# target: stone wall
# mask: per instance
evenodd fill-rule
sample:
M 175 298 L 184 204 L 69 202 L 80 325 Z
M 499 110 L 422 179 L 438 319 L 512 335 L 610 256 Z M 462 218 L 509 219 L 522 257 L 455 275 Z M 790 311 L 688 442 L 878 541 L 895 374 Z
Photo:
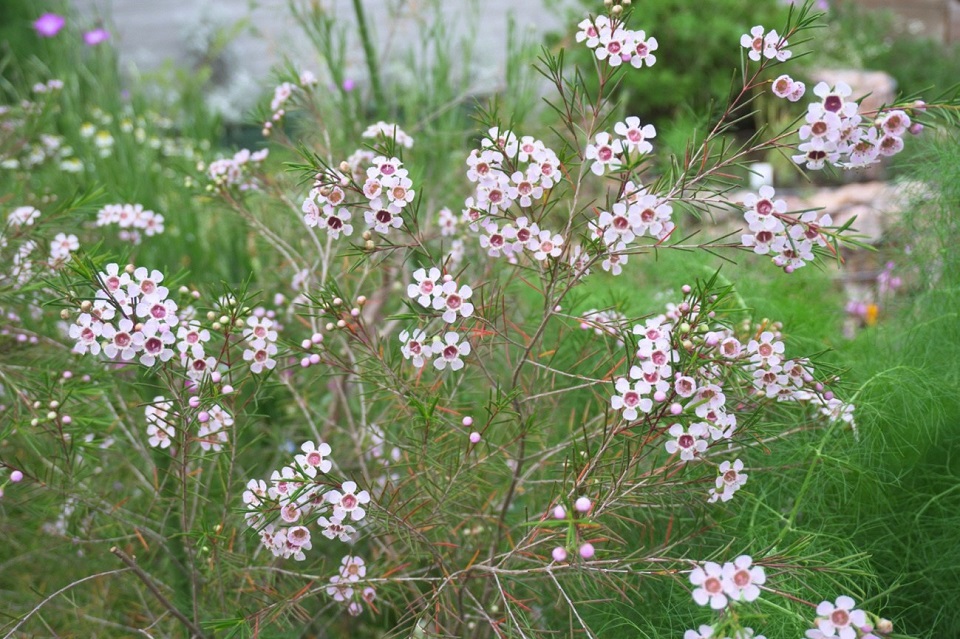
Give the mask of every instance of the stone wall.
M 911 23 L 906 26 L 911 31 L 915 30 L 946 42 L 960 42 L 960 0 L 855 0 L 858 4 L 870 8 L 892 10 Z

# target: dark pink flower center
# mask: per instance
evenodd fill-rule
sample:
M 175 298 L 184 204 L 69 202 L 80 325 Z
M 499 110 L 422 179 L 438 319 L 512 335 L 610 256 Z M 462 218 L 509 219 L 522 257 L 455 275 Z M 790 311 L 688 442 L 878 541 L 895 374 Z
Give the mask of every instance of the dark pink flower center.
M 525 243 L 530 239 L 531 233 L 529 229 L 525 228 L 522 228 L 517 231 L 517 236 L 518 240 Z
M 597 153 L 599 159 L 603 162 L 607 162 L 611 160 L 613 156 L 613 151 L 611 147 L 607 146 L 601 146 Z
M 309 465 L 315 467 L 320 465 L 323 460 L 322 455 L 317 451 L 312 451 L 306 455 L 306 460 Z
M 625 405 L 631 408 L 635 407 L 639 404 L 640 398 L 639 394 L 635 391 L 628 391 L 623 397 Z
M 119 332 L 114 336 L 114 341 L 115 345 L 119 347 L 124 348 L 130 345 L 132 341 L 132 338 L 130 334 L 126 332 Z
M 824 100 L 823 105 L 825 110 L 834 113 L 838 112 L 842 109 L 843 103 L 842 98 L 837 95 L 828 95 Z
M 356 496 L 350 493 L 348 493 L 342 497 L 341 501 L 341 505 L 343 509 L 347 510 L 351 510 L 355 508 L 358 504 L 358 500 Z
M 773 350 L 772 346 L 768 343 L 761 343 L 758 349 L 759 354 L 763 357 L 768 357 L 773 354 Z
M 773 204 L 767 199 L 763 199 L 758 202 L 756 206 L 756 210 L 759 215 L 764 216 L 769 215 L 773 210 Z
M 459 295 L 451 294 L 446 299 L 446 306 L 452 310 L 456 310 L 460 308 L 462 304 L 462 299 Z
M 344 224 L 342 220 L 336 216 L 331 216 L 327 218 L 327 223 L 328 227 L 334 230 L 339 230 L 343 228 Z
M 678 439 L 678 444 L 681 448 L 688 449 L 694 446 L 695 438 L 691 435 L 686 433 L 681 435 Z
M 166 307 L 162 304 L 154 304 L 150 310 L 150 314 L 153 318 L 158 319 L 164 319 L 167 315 L 167 311 Z
M 444 358 L 447 360 L 452 360 L 456 359 L 459 354 L 459 349 L 454 345 L 449 345 L 444 348 L 442 353 Z
M 734 575 L 733 580 L 736 585 L 741 588 L 748 586 L 751 582 L 751 578 L 749 572 L 745 570 L 738 570 Z
M 376 220 L 382 224 L 388 224 L 393 220 L 393 215 L 389 211 L 385 209 L 380 209 L 375 215 Z
M 620 231 L 623 231 L 629 228 L 629 222 L 626 217 L 618 215 L 613 219 L 612 223 L 613 227 Z
M 710 576 L 705 579 L 703 586 L 706 591 L 711 594 L 718 594 L 722 591 L 723 587 L 721 582 L 717 577 Z
M 737 483 L 738 475 L 737 471 L 731 469 L 727 471 L 723 474 L 723 481 L 727 484 L 731 485 Z
M 835 609 L 830 616 L 830 620 L 834 626 L 841 627 L 845 627 L 849 624 L 850 620 L 848 612 L 843 609 Z
M 151 279 L 146 279 L 140 284 L 140 288 L 143 293 L 148 295 L 153 294 L 156 290 L 157 286 Z
M 163 346 L 163 342 L 159 338 L 155 337 L 151 337 L 146 340 L 144 347 L 147 352 L 151 354 L 157 354 L 162 350 Z

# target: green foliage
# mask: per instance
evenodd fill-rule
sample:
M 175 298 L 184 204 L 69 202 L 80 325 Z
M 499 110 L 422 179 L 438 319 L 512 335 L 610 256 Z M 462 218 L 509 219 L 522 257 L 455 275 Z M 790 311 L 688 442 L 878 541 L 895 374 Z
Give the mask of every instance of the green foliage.
M 621 105 L 629 115 L 638 114 L 647 121 L 657 118 L 687 117 L 687 113 L 697 114 L 690 119 L 705 118 L 712 121 L 738 91 L 743 50 L 739 45 L 740 37 L 755 25 L 762 24 L 768 29 L 781 29 L 787 20 L 788 9 L 780 0 L 762 0 L 754 2 L 739 0 L 718 0 L 711 2 L 708 10 L 696 0 L 635 1 L 627 19 L 628 28 L 643 30 L 658 41 L 657 62 L 653 67 L 627 74 L 621 86 Z M 571 48 L 572 59 L 585 68 L 592 65 L 593 53 L 581 45 L 573 44 Z M 601 3 L 590 0 L 581 3 L 594 16 Z

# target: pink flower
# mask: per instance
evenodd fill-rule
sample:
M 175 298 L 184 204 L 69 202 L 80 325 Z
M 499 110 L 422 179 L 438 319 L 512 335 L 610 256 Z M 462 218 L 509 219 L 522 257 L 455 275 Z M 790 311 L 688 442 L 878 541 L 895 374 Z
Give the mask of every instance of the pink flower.
M 84 41 L 87 46 L 96 46 L 106 41 L 110 38 L 110 32 L 102 28 L 98 28 L 84 33 L 83 36 Z
M 733 563 L 728 563 L 723 566 L 724 590 L 729 597 L 734 600 L 752 602 L 760 596 L 759 586 L 765 583 L 765 573 L 762 567 L 752 567 L 752 558 L 747 555 L 741 555 L 735 559 Z
M 52 37 L 58 34 L 61 29 L 65 26 L 65 18 L 57 14 L 51 13 L 43 13 L 33 24 L 34 28 L 39 36 L 44 37 Z
M 701 606 L 709 604 L 712 609 L 717 610 L 724 609 L 729 601 L 724 593 L 723 570 L 720 565 L 714 562 L 707 562 L 702 568 L 698 567 L 693 570 L 689 577 L 691 584 L 698 586 L 692 593 L 695 602 Z
M 857 635 L 856 627 L 864 626 L 867 622 L 867 617 L 863 611 L 854 609 L 855 602 L 850 596 L 839 596 L 834 604 L 824 600 L 817 606 L 816 613 L 822 617 L 817 620 L 818 629 L 827 637 L 839 636 L 840 639 L 854 639 Z

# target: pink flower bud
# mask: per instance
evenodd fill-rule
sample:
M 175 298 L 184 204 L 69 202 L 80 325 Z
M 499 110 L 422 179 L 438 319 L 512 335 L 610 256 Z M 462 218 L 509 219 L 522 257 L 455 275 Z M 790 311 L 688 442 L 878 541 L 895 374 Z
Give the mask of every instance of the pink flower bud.
M 311 337 L 311 341 L 315 344 L 320 344 L 323 340 L 323 335 L 319 333 L 314 333 Z
M 61 423 L 64 425 L 68 425 L 72 423 L 72 417 L 68 415 L 63 415 L 61 418 Z
M 209 413 L 206 411 L 202 411 L 198 414 L 197 418 L 200 423 L 205 423 L 209 421 L 210 417 Z
M 301 347 L 304 349 L 308 349 L 312 347 L 312 342 L 308 339 L 304 339 L 301 343 Z
M 300 360 L 300 365 L 302 368 L 306 368 L 310 366 L 310 361 L 309 357 L 305 357 Z
M 200 399 L 196 396 L 191 396 L 188 401 L 188 405 L 192 408 L 196 408 L 199 407 L 200 403 Z
M 655 401 L 659 402 L 663 402 L 666 398 L 666 394 L 662 391 L 659 390 L 655 392 L 653 397 Z
M 219 383 L 221 380 L 221 375 L 219 372 L 215 371 L 211 374 L 211 381 L 214 383 Z
M 552 550 L 552 556 L 555 562 L 562 562 L 566 560 L 567 556 L 566 550 L 562 547 L 558 546 Z
M 687 284 L 686 284 L 681 287 L 682 292 L 685 294 L 689 294 L 692 290 L 691 286 Z
M 584 496 L 577 499 L 574 505 L 575 510 L 581 513 L 585 513 L 589 511 L 592 505 L 590 499 Z
M 221 391 L 224 394 L 228 394 L 233 393 L 234 389 L 231 385 L 227 384 L 222 386 Z
M 682 413 L 683 408 L 680 404 L 675 402 L 671 404 L 670 409 L 671 414 L 676 416 Z
M 468 427 L 472 426 L 473 422 L 473 418 L 469 416 L 467 416 L 462 419 L 462 422 L 463 426 Z
M 10 475 L 10 482 L 17 483 L 23 480 L 23 473 L 19 470 L 13 470 Z
M 320 361 L 320 355 L 315 353 L 310 355 L 309 359 L 309 363 L 312 365 L 317 365 Z
M 68 379 L 72 378 L 73 374 L 71 371 L 67 370 L 68 371 L 64 371 L 62 375 L 64 379 Z
M 480 433 L 476 432 L 472 432 L 469 437 L 470 442 L 474 444 L 480 443 L 481 437 Z
M 593 557 L 595 553 L 594 546 L 588 542 L 582 545 L 579 550 L 579 555 L 584 559 L 589 559 Z
M 555 519 L 560 520 L 564 519 L 566 516 L 566 512 L 562 505 L 557 505 L 553 510 L 552 514 Z

